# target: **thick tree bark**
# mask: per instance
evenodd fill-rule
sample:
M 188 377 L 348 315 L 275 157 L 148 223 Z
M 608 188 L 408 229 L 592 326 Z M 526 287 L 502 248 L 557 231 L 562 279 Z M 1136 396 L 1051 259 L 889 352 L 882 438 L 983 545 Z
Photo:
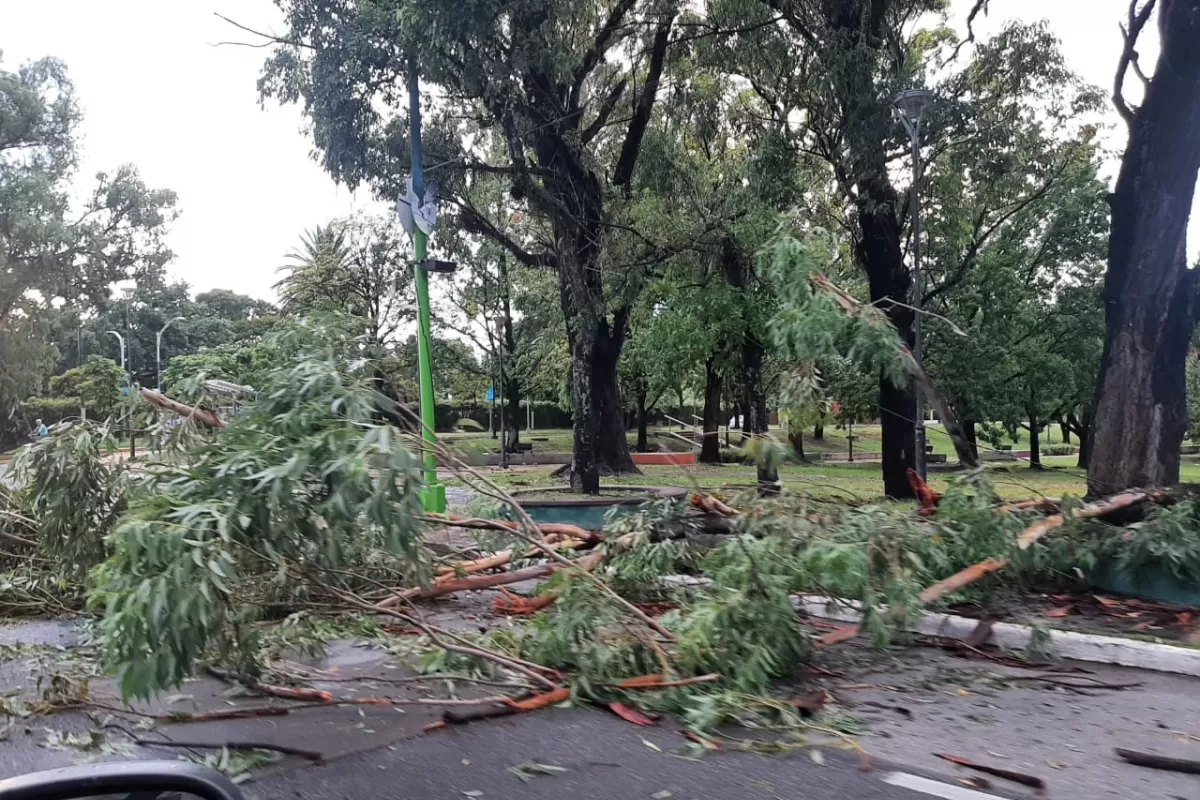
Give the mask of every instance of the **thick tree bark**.
M 1090 444 L 1091 414 L 1090 409 L 1085 409 L 1082 419 L 1073 413 L 1067 416 L 1068 422 L 1074 431 L 1080 443 L 1077 464 L 1077 468 L 1086 470 L 1088 468 L 1090 453 Z
M 979 458 L 976 421 L 972 419 L 964 419 L 961 423 L 963 434 L 977 462 Z
M 807 460 L 803 444 L 803 432 L 788 432 L 788 438 L 793 447 L 793 451 L 798 460 L 803 462 Z
M 637 434 L 636 450 L 643 453 L 649 451 L 648 438 L 648 409 L 647 405 L 648 395 L 648 384 L 644 377 L 637 381 L 636 392 Z
M 742 335 L 740 387 L 741 399 L 743 443 L 753 436 L 767 433 L 769 425 L 763 381 L 762 370 L 765 353 L 765 347 L 759 336 L 753 320 L 744 320 L 745 326 Z M 741 251 L 732 237 L 726 237 L 722 243 L 721 263 L 728 286 L 740 292 L 749 292 L 752 266 L 751 260 Z
M 721 464 L 719 432 L 723 389 L 721 376 L 715 365 L 715 359 L 709 358 L 705 366 L 705 394 L 703 414 L 703 439 L 698 459 L 701 463 Z
M 1104 495 L 1135 486 L 1166 486 L 1179 481 L 1179 450 L 1186 431 L 1185 359 L 1195 322 L 1191 300 L 1194 278 L 1186 263 L 1186 231 L 1200 165 L 1200 9 L 1200 0 L 1159 0 L 1161 55 L 1142 104 L 1132 117 L 1129 138 L 1115 192 L 1110 196 L 1112 223 L 1104 296 L 1106 307 L 1106 339 L 1096 394 L 1090 442 L 1088 490 L 1092 495 Z
M 861 237 L 855 248 L 858 260 L 868 275 L 871 302 L 887 309 L 887 315 L 908 347 L 913 348 L 913 313 L 910 308 L 910 274 L 904 262 L 900 242 L 900 226 L 894 210 L 899 198 L 886 177 L 886 169 L 882 169 L 876 179 L 865 184 L 858 200 Z M 912 384 L 902 387 L 881 376 L 880 387 L 880 413 L 882 448 L 882 473 L 885 494 L 890 498 L 907 499 L 913 497 L 907 471 L 915 467 L 915 423 L 918 413 Z
M 1030 469 L 1040 470 L 1043 468 L 1041 460 L 1040 447 L 1040 438 L 1041 426 L 1031 417 L 1029 422 L 1030 460 Z
M 1060 430 L 1062 442 L 1064 444 L 1070 444 L 1070 429 L 1066 422 L 1062 421 L 1060 424 Z
M 813 438 L 817 441 L 824 441 L 824 425 L 823 421 L 818 421 L 814 426 Z
M 502 298 L 502 309 L 505 321 L 502 340 L 500 346 L 504 348 L 505 375 L 501 390 L 505 401 L 501 406 L 507 441 L 500 444 L 511 453 L 519 452 L 519 432 L 521 420 L 520 407 L 522 396 L 520 382 L 516 376 L 517 349 L 510 302 L 507 258 L 501 258 L 499 267 Z

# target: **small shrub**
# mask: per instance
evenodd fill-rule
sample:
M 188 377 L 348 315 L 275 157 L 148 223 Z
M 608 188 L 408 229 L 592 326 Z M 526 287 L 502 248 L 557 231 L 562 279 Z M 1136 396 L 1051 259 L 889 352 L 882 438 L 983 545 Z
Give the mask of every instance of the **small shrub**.
M 467 417 L 460 417 L 454 425 L 455 429 L 460 431 L 481 432 L 486 430 L 484 426 L 474 419 Z
M 1067 444 L 1053 444 L 1041 448 L 1042 454 L 1052 456 L 1060 456 L 1073 455 L 1076 451 L 1074 446 Z

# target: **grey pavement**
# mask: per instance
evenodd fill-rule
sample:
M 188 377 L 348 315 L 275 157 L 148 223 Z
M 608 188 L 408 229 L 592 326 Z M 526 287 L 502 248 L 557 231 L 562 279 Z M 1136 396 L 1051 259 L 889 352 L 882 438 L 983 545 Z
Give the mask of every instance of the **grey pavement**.
M 1019 679 L 1048 673 L 959 658 L 928 648 L 904 648 L 882 653 L 852 642 L 824 653 L 819 672 L 795 688 L 807 691 L 819 683 L 833 695 L 832 712 L 864 726 L 858 740 L 876 764 L 871 772 L 860 771 L 857 759 L 815 733 L 808 743 L 822 754 L 815 761 L 806 748 L 771 757 L 747 753 L 715 753 L 698 760 L 687 757 L 678 725 L 667 719 L 650 728 L 634 726 L 600 709 L 558 709 L 425 732 L 425 726 L 440 716 L 431 706 L 311 708 L 284 716 L 137 728 L 135 719 L 120 723 L 127 733 L 99 727 L 113 718 L 72 712 L 14 720 L 0 749 L 0 777 L 93 759 L 172 758 L 179 751 L 129 745 L 129 735 L 204 743 L 265 742 L 319 751 L 326 761 L 318 766 L 292 755 L 263 770 L 247 789 L 252 798 L 482 798 L 555 798 L 772 800 L 779 798 L 910 800 L 919 795 L 884 782 L 897 770 L 942 780 L 942 797 L 965 800 L 963 781 L 972 775 L 933 756 L 939 751 L 1045 779 L 1050 797 L 1079 799 L 1129 797 L 1200 800 L 1200 778 L 1130 766 L 1112 756 L 1114 746 L 1200 759 L 1200 680 L 1089 664 L 1094 679 L 1112 683 L 1140 683 L 1139 688 L 1072 693 L 1049 683 Z M 78 623 L 43 622 L 0 629 L 0 690 L 7 704 L 16 696 L 37 697 L 52 672 L 82 668 L 70 658 L 80 635 Z M 421 688 L 387 681 L 407 674 L 402 659 L 365 643 L 335 642 L 324 658 L 307 663 L 326 677 L 313 685 L 347 696 L 421 697 Z M 237 696 L 213 678 L 199 678 L 139 709 L 159 713 L 260 706 L 272 701 Z M 52 736 L 103 730 L 104 741 L 96 748 L 47 748 Z M 524 763 L 548 764 L 566 771 L 522 781 L 510 769 Z M 470 626 L 471 597 L 460 597 L 438 613 Z M 89 687 L 91 699 L 117 704 L 110 680 L 94 676 Z M 1029 790 L 989 777 L 992 794 L 1024 798 Z
M 1045 779 L 1054 797 L 1087 798 L 1181 798 L 1200 800 L 1200 777 L 1133 766 L 1115 757 L 1117 747 L 1200 761 L 1200 679 L 1097 664 L 1066 664 L 1087 670 L 1079 676 L 1005 666 L 980 658 L 966 659 L 928 647 L 898 648 L 882 654 L 859 643 L 831 650 L 822 666 L 840 672 L 842 677 L 829 684 L 844 711 L 868 724 L 870 733 L 860 741 L 870 753 L 918 769 L 966 776 L 971 772 L 954 767 L 934 754 L 947 754 Z M 1112 685 L 1141 684 L 1131 689 L 1069 689 L 1055 685 L 1053 681 L 1087 683 L 1088 679 Z
M 402 746 L 364 754 L 336 763 L 269 776 L 248 787 L 248 795 L 265 800 L 365 800 L 369 798 L 411 798 L 415 800 L 539 800 L 667 800 L 771 800 L 802 797 L 814 800 L 910 800 L 926 796 L 893 786 L 882 779 L 892 771 L 883 764 L 869 772 L 861 772 L 856 758 L 830 750 L 821 750 L 824 765 L 815 763 L 805 751 L 778 758 L 752 754 L 715 754 L 694 761 L 671 754 L 686 742 L 676 731 L 657 728 L 638 728 L 604 713 L 581 709 L 552 709 L 535 714 L 445 729 L 404 742 Z M 542 764 L 564 768 L 564 772 L 522 780 L 510 770 L 521 764 Z

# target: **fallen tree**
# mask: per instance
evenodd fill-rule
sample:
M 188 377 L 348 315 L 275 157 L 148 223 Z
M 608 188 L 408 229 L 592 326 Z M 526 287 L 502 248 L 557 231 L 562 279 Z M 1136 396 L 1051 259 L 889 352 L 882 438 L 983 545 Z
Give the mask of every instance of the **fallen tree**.
M 210 428 L 217 429 L 225 428 L 226 424 L 213 412 L 199 406 L 190 406 L 173 399 L 159 392 L 145 388 L 141 388 L 141 398 L 152 405 L 175 413 L 188 419 L 194 420 Z

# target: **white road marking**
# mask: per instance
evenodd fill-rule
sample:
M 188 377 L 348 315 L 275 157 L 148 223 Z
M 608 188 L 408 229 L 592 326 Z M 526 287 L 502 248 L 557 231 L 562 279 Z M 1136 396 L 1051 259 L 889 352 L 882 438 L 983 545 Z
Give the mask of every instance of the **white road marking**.
M 950 800 L 996 800 L 996 796 L 964 787 L 940 782 L 907 773 L 894 772 L 884 776 L 883 781 L 889 784 Z

